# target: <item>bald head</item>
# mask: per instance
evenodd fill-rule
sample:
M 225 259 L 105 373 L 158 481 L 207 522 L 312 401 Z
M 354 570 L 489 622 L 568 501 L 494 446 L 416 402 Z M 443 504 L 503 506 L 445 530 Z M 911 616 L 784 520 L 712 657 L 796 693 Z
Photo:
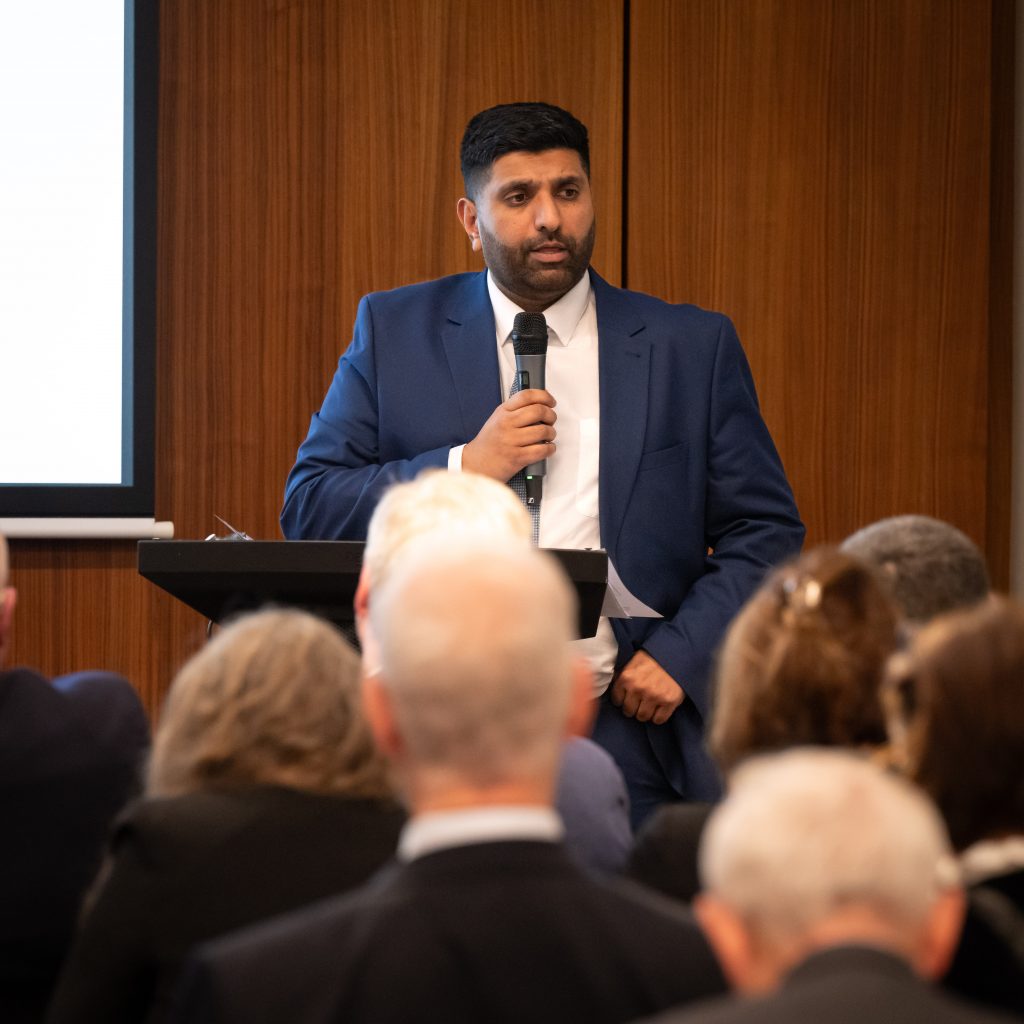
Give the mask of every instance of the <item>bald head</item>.
M 457 549 L 436 546 L 428 540 L 409 550 L 374 596 L 369 616 L 379 644 L 380 686 L 387 692 L 410 769 L 444 772 L 477 786 L 497 785 L 526 775 L 552 776 L 570 715 L 573 671 L 569 645 L 575 634 L 575 596 L 562 570 L 551 558 L 527 545 L 466 543 Z

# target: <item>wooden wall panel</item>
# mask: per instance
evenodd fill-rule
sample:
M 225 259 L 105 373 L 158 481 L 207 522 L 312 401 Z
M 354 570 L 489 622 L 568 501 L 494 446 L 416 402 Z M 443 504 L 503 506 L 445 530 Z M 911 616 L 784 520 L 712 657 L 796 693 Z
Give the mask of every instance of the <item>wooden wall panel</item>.
M 752 363 L 767 420 L 779 445 L 813 542 L 837 541 L 859 526 L 884 515 L 914 511 L 947 518 L 986 544 L 989 390 L 1002 384 L 989 365 L 990 6 L 962 0 L 632 0 L 630 69 L 627 274 L 630 287 L 721 310 L 734 317 Z
M 1013 402 L 1014 294 L 1014 144 L 1016 31 L 1015 16 L 1016 0 L 992 0 L 992 70 L 991 74 L 992 118 L 989 287 L 989 343 L 987 527 L 986 549 L 995 587 L 1005 591 L 1010 588 Z
M 573 109 L 590 127 L 600 235 L 594 261 L 613 282 L 619 280 L 622 136 L 623 8 L 621 0 L 579 0 L 554 4 L 533 0 L 499 0 L 485 5 L 466 0 L 292 0 L 161 0 L 157 517 L 173 519 L 178 537 L 199 538 L 217 528 L 216 513 L 258 538 L 275 538 L 285 476 L 348 338 L 360 294 L 479 266 L 456 220 L 459 138 L 469 116 L 491 103 L 544 98 Z M 180 661 L 201 642 L 203 621 L 135 576 L 133 543 L 14 543 L 12 569 L 22 597 L 12 657 L 53 674 L 97 664 L 122 671 L 138 684 L 150 708 L 155 707 Z

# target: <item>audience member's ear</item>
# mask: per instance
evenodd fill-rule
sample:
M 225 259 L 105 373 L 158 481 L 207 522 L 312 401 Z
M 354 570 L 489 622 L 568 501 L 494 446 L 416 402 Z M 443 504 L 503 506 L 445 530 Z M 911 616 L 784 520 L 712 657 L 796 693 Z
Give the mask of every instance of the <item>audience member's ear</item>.
M 361 569 L 353 601 L 356 626 L 359 637 L 362 643 L 362 634 L 369 612 L 369 597 L 370 591 L 367 568 L 364 564 Z
M 918 974 L 931 981 L 941 978 L 946 972 L 959 942 L 966 908 L 964 891 L 957 886 L 944 890 L 936 900 L 925 924 L 913 965 Z
M 712 895 L 701 893 L 695 899 L 693 905 L 694 912 L 712 947 L 726 977 L 735 990 L 746 993 L 762 992 L 772 987 L 764 978 L 750 931 L 740 917 L 727 905 Z
M 353 601 L 355 617 L 355 626 L 360 646 L 365 673 L 373 674 L 379 667 L 379 651 L 369 618 L 370 588 L 367 569 L 364 564 L 361 571 Z
M 14 612 L 17 601 L 17 593 L 14 587 L 7 587 L 0 590 L 0 663 L 2 663 L 10 635 Z
M 363 711 L 378 749 L 386 757 L 393 760 L 400 757 L 404 749 L 404 743 L 395 718 L 392 699 L 379 675 L 364 673 L 362 681 L 362 695 Z
M 574 656 L 571 665 L 572 679 L 569 711 L 565 733 L 570 736 L 589 736 L 593 725 L 597 702 L 593 698 L 593 674 L 588 661 L 583 656 Z

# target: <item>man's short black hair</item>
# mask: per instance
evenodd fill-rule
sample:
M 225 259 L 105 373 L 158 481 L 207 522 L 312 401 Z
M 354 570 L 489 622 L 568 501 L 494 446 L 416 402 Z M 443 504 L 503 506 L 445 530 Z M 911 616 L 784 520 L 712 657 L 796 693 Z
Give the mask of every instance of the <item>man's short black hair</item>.
M 462 138 L 460 154 L 461 168 L 467 196 L 473 198 L 488 176 L 492 165 L 500 157 L 512 152 L 537 153 L 552 149 L 570 149 L 576 152 L 588 177 L 590 173 L 588 129 L 568 111 L 550 104 L 539 102 L 521 102 L 494 106 L 478 113 L 469 121 Z

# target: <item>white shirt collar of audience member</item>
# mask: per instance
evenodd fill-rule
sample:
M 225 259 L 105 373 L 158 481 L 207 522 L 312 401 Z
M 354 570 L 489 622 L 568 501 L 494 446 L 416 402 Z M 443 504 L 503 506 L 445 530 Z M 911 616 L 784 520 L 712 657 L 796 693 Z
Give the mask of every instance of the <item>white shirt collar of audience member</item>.
M 564 830 L 561 820 L 552 808 L 540 806 L 494 806 L 418 814 L 408 821 L 400 836 L 397 853 L 400 860 L 409 861 L 440 850 L 475 844 L 510 841 L 534 841 L 557 842 L 563 838 Z

